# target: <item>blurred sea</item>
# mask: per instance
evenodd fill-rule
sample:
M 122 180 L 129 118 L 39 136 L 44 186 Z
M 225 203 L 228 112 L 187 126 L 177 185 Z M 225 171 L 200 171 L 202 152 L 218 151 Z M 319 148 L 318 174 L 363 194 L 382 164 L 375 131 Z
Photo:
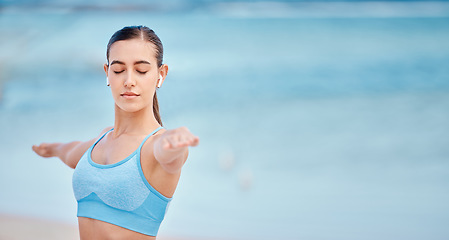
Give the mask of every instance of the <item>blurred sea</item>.
M 127 25 L 146 25 L 154 29 L 165 45 L 165 63 L 169 65 L 169 74 L 158 94 L 163 123 L 168 128 L 186 126 L 201 139 L 200 147 L 192 148 L 172 203 L 160 231 L 160 235 L 234 239 L 449 239 L 449 65 L 449 9 L 446 3 L 414 3 L 405 11 L 393 11 L 408 3 L 392 3 L 391 8 L 365 8 L 365 3 L 340 5 L 340 11 L 325 3 L 306 9 L 302 5 L 273 3 L 219 3 L 205 6 L 189 5 L 171 10 L 150 7 L 139 9 L 105 9 L 74 5 L 26 7 L 6 2 L 0 10 L 0 154 L 0 213 L 16 214 L 76 223 L 76 205 L 71 186 L 72 171 L 57 159 L 41 159 L 31 151 L 31 145 L 47 141 L 89 140 L 103 128 L 113 124 L 113 102 L 105 83 L 103 68 L 107 41 L 115 31 Z M 168 1 L 174 6 L 180 6 L 177 1 Z

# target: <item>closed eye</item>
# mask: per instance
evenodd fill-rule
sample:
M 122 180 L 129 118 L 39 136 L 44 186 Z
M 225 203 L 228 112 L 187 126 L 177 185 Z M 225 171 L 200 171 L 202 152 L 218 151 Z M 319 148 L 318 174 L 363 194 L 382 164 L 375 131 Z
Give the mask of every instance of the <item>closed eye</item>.
M 142 71 L 144 72 L 137 70 L 136 71 L 141 74 L 145 74 L 149 71 Z
M 114 73 L 118 74 L 124 72 L 124 70 L 120 71 L 114 71 Z

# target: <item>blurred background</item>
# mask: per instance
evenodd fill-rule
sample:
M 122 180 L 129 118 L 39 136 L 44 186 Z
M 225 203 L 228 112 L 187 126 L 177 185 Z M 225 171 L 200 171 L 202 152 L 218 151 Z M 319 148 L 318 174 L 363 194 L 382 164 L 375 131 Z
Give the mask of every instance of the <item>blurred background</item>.
M 105 127 L 113 124 L 113 102 L 105 82 L 103 67 L 107 42 L 114 32 L 127 25 L 145 25 L 155 30 L 163 42 L 165 50 L 164 63 L 169 65 L 169 74 L 158 94 L 162 119 L 166 128 L 186 126 L 201 139 L 200 145 L 192 149 L 170 208 L 160 230 L 161 237 L 184 239 L 380 239 L 449 239 L 449 1 L 261 1 L 179 0 L 155 1 L 55 0 L 0 0 L 0 213 L 3 217 L 2 240 L 27 229 L 27 223 L 16 229 L 7 226 L 14 218 L 48 221 L 54 229 L 40 231 L 42 239 L 49 239 L 59 223 L 77 229 L 76 205 L 71 186 L 72 170 L 55 158 L 43 159 L 33 153 L 30 146 L 44 142 L 62 142 L 91 139 Z

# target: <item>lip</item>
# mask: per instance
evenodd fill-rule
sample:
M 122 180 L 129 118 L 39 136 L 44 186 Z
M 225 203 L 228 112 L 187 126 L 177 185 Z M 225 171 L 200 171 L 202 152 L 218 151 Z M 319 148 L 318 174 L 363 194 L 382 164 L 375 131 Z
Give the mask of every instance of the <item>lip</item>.
M 126 92 L 122 93 L 119 95 L 128 99 L 131 99 L 139 96 L 141 95 L 133 92 Z

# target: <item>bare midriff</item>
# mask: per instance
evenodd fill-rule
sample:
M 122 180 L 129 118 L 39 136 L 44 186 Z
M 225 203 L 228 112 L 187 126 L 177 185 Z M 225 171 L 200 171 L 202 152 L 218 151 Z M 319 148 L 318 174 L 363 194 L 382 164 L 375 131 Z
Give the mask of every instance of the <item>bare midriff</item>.
M 138 240 L 153 240 L 157 237 L 146 235 L 115 225 L 109 223 L 94 219 L 82 217 L 78 217 L 80 237 L 81 240 L 125 240 L 129 239 Z

